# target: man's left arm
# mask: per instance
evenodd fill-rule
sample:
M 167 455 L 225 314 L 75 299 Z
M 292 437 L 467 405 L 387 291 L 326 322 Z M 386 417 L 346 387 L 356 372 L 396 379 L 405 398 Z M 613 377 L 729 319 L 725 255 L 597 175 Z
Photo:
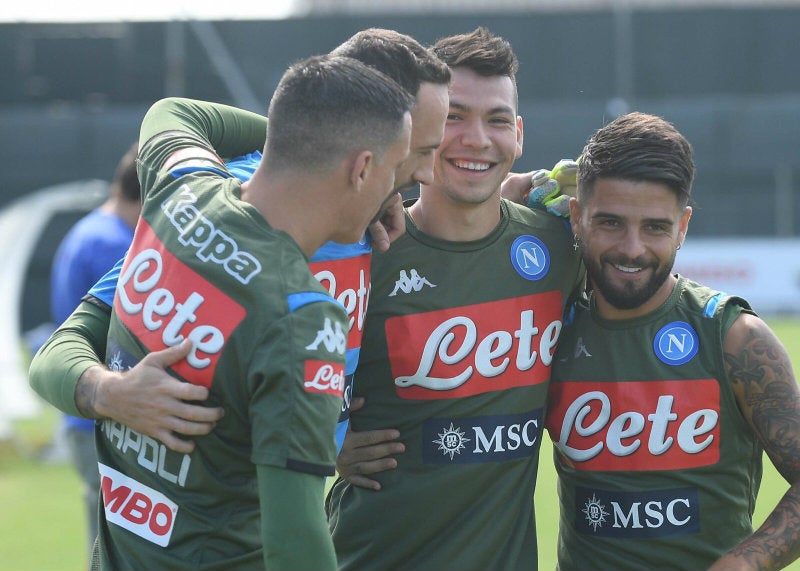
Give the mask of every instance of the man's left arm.
M 800 394 L 787 351 L 774 333 L 759 317 L 743 312 L 736 320 L 725 337 L 724 348 L 725 366 L 740 408 L 775 467 L 791 486 L 760 527 L 748 538 L 718 560 L 708 571 L 737 570 L 758 570 L 762 571 L 782 569 L 800 556 Z

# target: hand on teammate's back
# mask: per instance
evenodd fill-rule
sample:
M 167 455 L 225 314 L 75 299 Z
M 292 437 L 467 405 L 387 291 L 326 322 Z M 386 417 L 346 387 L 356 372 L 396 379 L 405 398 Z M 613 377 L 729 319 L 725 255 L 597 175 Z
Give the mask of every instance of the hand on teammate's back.
M 191 340 L 184 340 L 180 345 L 150 353 L 132 368 L 122 373 L 112 373 L 125 375 L 125 382 L 98 383 L 95 409 L 104 417 L 115 419 L 137 432 L 160 440 L 169 448 L 178 452 L 191 453 L 195 446 L 194 441 L 184 437 L 201 436 L 212 431 L 225 412 L 221 407 L 208 407 L 198 404 L 208 398 L 209 392 L 206 387 L 181 381 L 169 374 L 165 369 L 186 357 L 192 346 Z M 106 370 L 104 374 L 113 374 Z

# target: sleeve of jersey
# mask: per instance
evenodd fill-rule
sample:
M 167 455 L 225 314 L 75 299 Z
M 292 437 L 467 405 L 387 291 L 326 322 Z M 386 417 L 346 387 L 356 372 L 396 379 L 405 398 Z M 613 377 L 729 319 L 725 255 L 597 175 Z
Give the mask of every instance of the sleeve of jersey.
M 336 570 L 337 563 L 324 509 L 324 478 L 294 471 L 265 466 L 257 466 L 261 512 L 261 530 L 264 549 L 264 560 L 266 569 L 312 569 L 317 571 Z
M 706 318 L 719 318 L 720 336 L 720 343 L 723 343 L 726 336 L 730 328 L 742 313 L 747 313 L 753 315 L 757 315 L 746 300 L 737 296 L 730 296 L 723 292 L 719 292 L 709 298 L 703 309 L 703 316 Z
M 184 131 L 209 144 L 220 156 L 233 157 L 262 149 L 266 140 L 267 117 L 241 109 L 221 104 L 184 98 L 170 97 L 156 102 L 147 112 L 142 123 L 139 142 L 142 147 L 157 134 L 172 131 Z
M 29 373 L 29 384 L 43 398 L 61 411 L 78 417 L 82 416 L 76 407 L 74 399 L 75 388 L 80 377 L 86 369 L 94 365 L 100 364 L 105 353 L 106 338 L 111 315 L 84 301 L 76 310 L 54 333 L 47 342 L 37 353 L 32 362 Z
M 251 401 L 249 405 L 253 446 L 252 462 L 322 476 L 334 475 L 336 452 L 334 433 L 341 407 L 343 393 L 347 322 L 343 308 L 324 294 L 309 293 L 290 300 L 290 313 L 269 327 L 256 354 L 249 375 Z

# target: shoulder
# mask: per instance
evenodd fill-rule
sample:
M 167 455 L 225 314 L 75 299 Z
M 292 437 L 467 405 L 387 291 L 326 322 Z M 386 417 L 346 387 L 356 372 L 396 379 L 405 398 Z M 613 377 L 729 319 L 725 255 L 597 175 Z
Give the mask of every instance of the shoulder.
M 541 236 L 545 236 L 552 240 L 556 240 L 571 248 L 573 238 L 569 220 L 549 213 L 545 211 L 518 204 L 503 198 L 501 206 L 506 211 L 510 224 L 519 230 Z
M 569 219 L 554 215 L 544 210 L 519 204 L 504 198 L 501 203 L 507 211 L 510 219 L 516 221 L 545 228 L 551 228 L 566 229 L 569 225 Z
M 678 276 L 679 297 L 679 302 L 691 311 L 707 319 L 721 320 L 727 322 L 726 329 L 742 312 L 755 315 L 749 303 L 743 298 L 723 292 L 699 283 L 682 276 Z

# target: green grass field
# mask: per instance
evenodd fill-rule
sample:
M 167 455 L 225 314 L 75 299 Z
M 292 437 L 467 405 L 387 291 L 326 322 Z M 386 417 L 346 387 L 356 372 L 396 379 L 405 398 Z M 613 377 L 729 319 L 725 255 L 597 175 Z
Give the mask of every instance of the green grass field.
M 86 569 L 84 546 L 86 542 L 78 478 L 69 464 L 44 464 L 36 461 L 37 453 L 47 442 L 59 417 L 53 410 L 47 410 L 40 419 L 18 423 L 17 435 L 13 441 L 0 443 L 0 571 L 80 571 Z M 543 441 L 536 497 L 540 558 L 540 569 L 547 571 L 555 568 L 555 556 L 557 511 L 555 473 L 552 465 L 550 441 Z M 776 472 L 767 459 L 755 516 L 756 526 L 761 523 L 787 489 L 787 484 Z M 768 320 L 791 354 L 796 375 L 800 373 L 800 320 Z M 787 569 L 800 571 L 800 561 Z

